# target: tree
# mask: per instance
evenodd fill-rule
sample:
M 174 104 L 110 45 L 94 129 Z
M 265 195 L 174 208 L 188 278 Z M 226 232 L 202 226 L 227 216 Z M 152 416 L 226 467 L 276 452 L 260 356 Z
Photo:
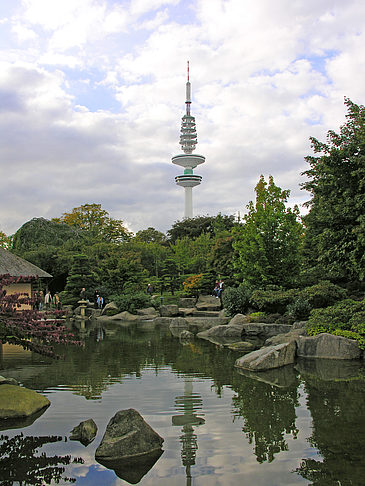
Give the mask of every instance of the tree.
M 243 219 L 243 224 L 234 230 L 233 248 L 237 251 L 234 257 L 234 265 L 241 279 L 254 287 L 260 287 L 268 285 L 277 285 L 289 287 L 294 284 L 301 268 L 301 251 L 303 235 L 303 228 L 299 221 L 299 210 L 296 206 L 292 209 L 285 207 L 290 193 L 290 190 L 283 190 L 275 184 L 272 176 L 268 177 L 270 182 L 266 182 L 262 174 L 255 189 L 256 195 L 255 205 L 252 201 L 247 205 L 248 212 Z
M 310 192 L 311 198 L 307 205 L 311 210 L 303 219 L 306 227 L 305 254 L 308 265 L 314 268 L 319 277 L 341 282 L 358 281 L 363 281 L 365 274 L 365 121 L 365 108 L 345 98 L 345 104 L 348 110 L 347 121 L 340 129 L 339 135 L 330 129 L 327 134 L 327 142 L 323 143 L 312 137 L 311 141 L 314 153 L 321 155 L 307 156 L 306 160 L 311 167 L 302 174 L 307 176 L 309 180 L 302 184 L 303 188 Z
M 157 243 L 162 244 L 166 242 L 166 238 L 165 234 L 159 231 L 152 227 L 148 227 L 147 229 L 143 230 L 141 230 L 136 233 L 135 240 L 138 241 L 145 243 Z
M 60 295 L 62 303 L 68 305 L 75 305 L 80 299 L 80 293 L 82 288 L 86 288 L 86 295 L 88 299 L 92 300 L 93 296 L 93 290 L 95 286 L 95 282 L 91 272 L 91 267 L 90 262 L 87 256 L 82 254 L 74 255 L 73 263 L 70 271 L 70 275 L 67 277 L 67 281 L 65 289 Z
M 122 220 L 114 219 L 110 217 L 108 212 L 101 208 L 101 204 L 94 204 L 85 204 L 75 208 L 69 213 L 65 212 L 60 218 L 56 218 L 51 221 L 59 223 L 65 223 L 74 228 L 87 231 L 91 237 L 111 242 L 120 242 L 129 240 L 131 235 L 124 225 Z
M 186 237 L 195 239 L 203 233 L 208 233 L 212 236 L 215 236 L 217 232 L 227 231 L 230 232 L 235 225 L 234 216 L 230 216 L 218 214 L 217 216 L 200 216 L 193 218 L 187 218 L 181 221 L 175 222 L 171 229 L 166 232 L 172 244 L 177 240 Z

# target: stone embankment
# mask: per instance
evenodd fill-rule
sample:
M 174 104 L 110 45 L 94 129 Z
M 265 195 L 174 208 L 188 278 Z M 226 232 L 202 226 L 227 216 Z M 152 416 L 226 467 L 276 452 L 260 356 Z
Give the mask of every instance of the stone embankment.
M 272 323 L 249 322 L 248 317 L 239 313 L 232 318 L 226 317 L 219 300 L 211 296 L 200 296 L 198 300 L 192 299 L 181 299 L 179 305 L 162 305 L 158 313 L 153 307 L 139 310 L 136 315 L 124 312 L 111 316 L 102 315 L 97 319 L 106 322 L 113 322 L 126 326 L 133 322 L 138 326 L 148 327 L 163 326 L 169 328 L 173 336 L 177 337 L 184 341 L 198 338 L 207 340 L 215 344 L 226 346 L 235 351 L 246 353 L 236 361 L 235 366 L 240 369 L 255 372 L 279 368 L 296 362 L 298 358 L 319 358 L 337 360 L 354 360 L 363 357 L 363 352 L 359 348 L 357 341 L 329 334 L 322 334 L 312 337 L 306 336 L 306 322 L 297 322 L 292 325 Z

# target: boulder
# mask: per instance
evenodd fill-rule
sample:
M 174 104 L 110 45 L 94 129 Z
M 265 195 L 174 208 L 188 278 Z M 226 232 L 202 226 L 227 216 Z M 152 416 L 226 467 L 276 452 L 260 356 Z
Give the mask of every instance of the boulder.
M 16 386 L 20 384 L 13 378 L 7 378 L 0 375 L 0 385 L 11 384 L 9 385 L 14 385 Z
M 194 308 L 196 303 L 196 298 L 179 298 L 179 307 L 182 308 Z
M 196 304 L 196 306 L 197 310 L 202 311 L 217 311 L 221 310 L 221 304 L 220 299 L 217 298 L 213 296 L 204 295 L 200 295 Z
M 339 359 L 345 360 L 358 359 L 360 358 L 362 353 L 356 340 L 348 339 L 341 336 L 337 336 L 326 333 L 322 333 L 315 336 L 307 337 L 302 336 L 297 339 L 298 347 L 297 354 L 299 357 L 314 358 Z
M 265 346 L 275 345 L 284 343 L 286 342 L 297 341 L 298 338 L 305 333 L 305 328 L 295 328 L 297 329 L 293 329 L 289 332 L 284 334 L 279 334 L 275 336 L 273 336 L 269 338 L 265 341 Z
M 274 335 L 288 333 L 292 328 L 292 326 L 287 324 L 265 323 L 243 323 L 242 328 L 242 337 L 244 338 L 248 336 L 257 336 L 262 339 L 266 339 Z
M 179 315 L 179 309 L 177 305 L 173 304 L 168 304 L 170 305 L 161 305 L 160 310 L 160 315 L 163 317 L 174 317 Z
M 196 311 L 195 307 L 193 308 L 180 308 L 180 312 L 184 318 L 185 317 L 192 316 Z
M 234 326 L 222 325 L 218 325 L 205 330 L 198 333 L 197 337 L 205 339 L 208 339 L 212 337 L 222 337 L 237 338 L 237 340 L 241 340 L 241 333 L 242 329 L 238 329 Z
M 229 321 L 229 318 L 223 317 L 187 317 L 186 320 L 189 325 L 189 330 L 195 334 L 201 331 L 209 329 L 218 326 L 222 326 L 226 327 L 226 325 Z
M 115 302 L 109 302 L 109 303 L 105 305 L 101 312 L 101 315 L 108 315 L 108 311 L 113 313 L 117 313 L 118 312 L 118 308 Z
M 137 309 L 137 315 L 142 316 L 146 316 L 152 319 L 158 316 L 159 316 L 159 314 L 154 307 L 147 307 L 149 308 Z
M 134 315 L 127 311 L 122 311 L 124 312 L 121 312 L 112 316 L 101 316 L 101 318 L 105 320 L 122 321 L 135 321 L 140 319 L 142 317 L 140 316 Z
M 11 419 L 31 416 L 33 414 L 50 405 L 50 401 L 42 395 L 32 390 L 22 387 L 10 384 L 5 384 L 0 387 L 0 419 Z
M 114 461 L 139 459 L 144 460 L 161 452 L 161 448 L 164 441 L 144 420 L 142 416 L 135 409 L 128 409 L 117 412 L 108 423 L 105 433 L 100 444 L 95 452 L 95 456 L 98 461 Z
M 76 440 L 80 441 L 83 445 L 87 445 L 93 441 L 97 433 L 97 427 L 93 419 L 89 419 L 82 422 L 71 431 L 70 440 Z
M 296 343 L 293 341 L 289 343 L 285 343 L 274 346 L 265 347 L 250 353 L 236 360 L 235 365 L 237 367 L 255 371 L 265 370 L 282 367 L 283 366 L 294 363 L 296 351 Z
M 229 321 L 228 325 L 231 326 L 240 326 L 242 330 L 243 329 L 243 325 L 246 324 L 247 324 L 247 319 L 245 315 L 241 314 L 237 314 Z

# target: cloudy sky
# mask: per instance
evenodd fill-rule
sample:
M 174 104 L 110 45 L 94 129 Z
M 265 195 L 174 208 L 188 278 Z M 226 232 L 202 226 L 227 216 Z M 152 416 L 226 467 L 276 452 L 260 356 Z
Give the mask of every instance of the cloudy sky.
M 324 140 L 328 129 L 337 129 L 345 120 L 344 95 L 363 105 L 365 97 L 365 2 L 360 0 L 0 0 L 0 230 L 10 235 L 32 217 L 55 218 L 81 204 L 100 203 L 113 218 L 122 219 L 133 232 L 152 226 L 164 232 L 184 216 L 184 189 L 175 185 L 174 178 L 183 169 L 171 163 L 171 157 L 180 153 L 179 139 L 180 121 L 185 108 L 186 61 L 190 60 L 190 77 L 192 84 L 192 113 L 196 118 L 199 142 L 196 152 L 206 156 L 206 162 L 194 171 L 203 177 L 202 185 L 193 190 L 194 215 L 244 213 L 246 204 L 254 198 L 254 187 L 260 175 L 273 175 L 277 186 L 291 190 L 290 204 L 302 204 L 309 196 L 298 186 L 304 179 L 300 174 L 307 166 L 304 157 L 312 153 L 309 140 L 311 135 Z

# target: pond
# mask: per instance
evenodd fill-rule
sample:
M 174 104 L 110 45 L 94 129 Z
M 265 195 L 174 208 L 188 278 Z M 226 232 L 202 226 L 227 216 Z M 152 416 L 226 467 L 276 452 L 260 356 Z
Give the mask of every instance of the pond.
M 2 427 L 0 445 L 0 485 L 20 484 L 39 485 L 51 484 L 107 485 L 230 486 L 254 484 L 258 486 L 293 485 L 363 485 L 365 480 L 365 373 L 362 362 L 340 362 L 328 360 L 300 361 L 295 365 L 257 375 L 240 373 L 233 365 L 240 354 L 198 339 L 184 345 L 166 329 L 144 329 L 136 323 L 129 326 L 93 327 L 85 338 L 85 347 L 60 349 L 64 359 L 50 360 L 15 347 L 4 346 L 0 361 L 0 374 L 15 378 L 25 386 L 39 391 L 50 399 L 51 406 L 33 422 L 9 424 Z M 164 438 L 163 453 L 149 469 L 110 470 L 95 461 L 95 451 L 101 440 L 108 422 L 116 412 L 128 408 L 135 408 L 156 432 Z M 81 422 L 92 417 L 98 427 L 97 438 L 87 446 L 69 439 L 70 431 Z

